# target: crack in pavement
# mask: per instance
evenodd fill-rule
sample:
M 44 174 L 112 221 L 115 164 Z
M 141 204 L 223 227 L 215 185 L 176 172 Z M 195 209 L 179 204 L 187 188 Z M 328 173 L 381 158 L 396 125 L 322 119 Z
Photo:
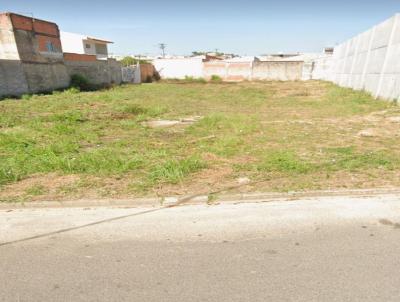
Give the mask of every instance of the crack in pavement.
M 144 211 L 137 213 L 130 214 L 101 220 L 86 224 L 78 226 L 63 229 L 51 232 L 41 234 L 33 236 L 12 241 L 4 242 L 0 243 L 0 247 L 33 240 L 47 237 L 72 231 L 81 229 L 98 225 L 105 223 L 111 222 L 128 218 L 133 217 L 139 216 L 156 212 L 172 208 L 177 207 L 183 204 L 196 196 L 189 196 L 181 199 L 176 202 L 176 203 L 158 208 Z

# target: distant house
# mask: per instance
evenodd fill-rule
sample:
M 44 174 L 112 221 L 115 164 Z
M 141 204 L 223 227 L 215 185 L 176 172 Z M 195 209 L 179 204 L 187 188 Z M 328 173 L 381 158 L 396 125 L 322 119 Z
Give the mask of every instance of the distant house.
M 61 32 L 61 40 L 63 51 L 66 53 L 82 54 L 91 55 L 95 55 L 97 59 L 104 60 L 108 58 L 108 44 L 112 44 L 113 42 L 101 39 L 73 33 L 65 32 Z

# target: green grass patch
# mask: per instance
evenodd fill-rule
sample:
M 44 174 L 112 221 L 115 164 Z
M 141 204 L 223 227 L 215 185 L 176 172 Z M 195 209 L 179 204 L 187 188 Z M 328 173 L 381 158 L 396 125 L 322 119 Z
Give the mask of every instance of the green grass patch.
M 261 163 L 257 165 L 257 171 L 268 172 L 295 173 L 303 174 L 304 173 L 308 173 L 315 169 L 315 166 L 299 158 L 294 152 L 288 151 L 273 151 L 275 152 L 270 152 L 265 155 Z
M 206 165 L 198 156 L 193 156 L 182 160 L 168 160 L 160 164 L 155 165 L 150 172 L 149 176 L 149 180 L 153 183 L 167 183 L 176 184 L 182 181 L 185 177 L 206 167 Z
M 218 85 L 199 79 L 189 78 L 183 81 L 141 85 L 125 85 L 101 91 L 80 92 L 77 88 L 46 95 L 30 95 L 18 100 L 6 99 L 0 102 L 0 199 L 3 189 L 35 174 L 73 175 L 79 178 L 100 180 L 91 184 L 91 194 L 97 190 L 102 198 L 110 190 L 113 195 L 126 192 L 126 188 L 115 184 L 108 190 L 103 184 L 121 178 L 134 196 L 152 194 L 163 190 L 164 185 L 175 188 L 172 192 L 179 192 L 181 184 L 194 184 L 195 188 L 218 186 L 220 182 L 231 182 L 236 176 L 247 175 L 253 179 L 268 179 L 268 186 L 256 189 L 277 191 L 293 187 L 304 189 L 325 189 L 328 180 L 320 175 L 329 174 L 329 188 L 343 185 L 342 175 L 347 175 L 346 187 L 358 186 L 363 183 L 400 185 L 396 172 L 399 168 L 400 149 L 395 142 L 398 125 L 384 121 L 385 116 L 400 116 L 400 110 L 391 103 L 374 100 L 370 95 L 322 82 L 262 82 L 224 83 L 215 78 Z M 142 122 L 153 119 L 167 119 L 178 120 L 195 116 L 204 117 L 194 124 L 160 129 L 147 128 Z M 85 196 L 86 185 L 66 184 L 57 190 L 61 196 Z M 45 183 L 42 188 L 21 188 L 21 194 L 45 198 L 48 190 Z M 358 131 L 374 127 L 383 131 L 381 136 L 366 139 L 357 136 Z M 195 173 L 206 168 L 210 170 L 210 179 L 196 179 Z

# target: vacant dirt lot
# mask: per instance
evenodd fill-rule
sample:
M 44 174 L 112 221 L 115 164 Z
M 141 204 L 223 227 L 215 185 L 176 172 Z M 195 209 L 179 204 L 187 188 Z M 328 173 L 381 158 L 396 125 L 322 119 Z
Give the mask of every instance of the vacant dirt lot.
M 208 193 L 234 186 L 240 181 L 249 184 L 232 190 L 249 191 L 281 191 L 356 188 L 394 187 L 400 185 L 400 108 L 385 101 L 375 101 L 368 95 L 321 82 L 262 82 L 256 83 L 222 84 L 188 83 L 165 83 L 118 87 L 107 91 L 80 93 L 69 91 L 42 96 L 25 97 L 21 100 L 5 100 L 0 102 L 0 201 L 11 201 L 88 198 L 116 198 L 177 195 L 191 193 Z M 157 127 L 153 120 L 167 120 L 168 127 Z

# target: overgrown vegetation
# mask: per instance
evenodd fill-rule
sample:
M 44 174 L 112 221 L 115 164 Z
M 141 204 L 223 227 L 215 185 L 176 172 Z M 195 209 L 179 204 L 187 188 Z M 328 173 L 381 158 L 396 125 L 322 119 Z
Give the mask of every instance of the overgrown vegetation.
M 210 80 L 213 82 L 222 82 L 222 78 L 220 76 L 216 75 L 212 75 Z
M 70 87 L 76 89 L 80 91 L 88 91 L 93 90 L 93 85 L 91 85 L 89 81 L 85 76 L 79 74 L 75 74 L 71 76 L 71 78 Z
M 115 197 L 157 195 L 171 195 L 211 191 L 235 184 L 237 177 L 247 177 L 258 183 L 256 187 L 249 186 L 247 190 L 272 191 L 400 186 L 400 148 L 398 144 L 399 124 L 389 121 L 392 116 L 400 116 L 398 107 L 386 102 L 373 100 L 369 95 L 321 82 L 282 82 L 219 84 L 207 83 L 199 79 L 186 79 L 187 86 L 176 83 L 161 83 L 149 85 L 115 87 L 105 91 L 79 92 L 87 82 L 77 78 L 75 88 L 43 96 L 31 95 L 18 100 L 7 100 L 0 102 L 0 201 L 94 197 Z M 179 120 L 201 115 L 200 121 L 191 125 L 150 129 L 142 122 L 157 119 Z M 359 131 L 372 128 L 374 135 L 367 137 L 360 136 Z
M 141 59 L 137 59 L 133 57 L 129 56 L 127 56 L 120 60 L 120 61 L 122 65 L 123 66 L 127 67 L 139 64 L 149 64 L 149 62 L 145 60 Z

